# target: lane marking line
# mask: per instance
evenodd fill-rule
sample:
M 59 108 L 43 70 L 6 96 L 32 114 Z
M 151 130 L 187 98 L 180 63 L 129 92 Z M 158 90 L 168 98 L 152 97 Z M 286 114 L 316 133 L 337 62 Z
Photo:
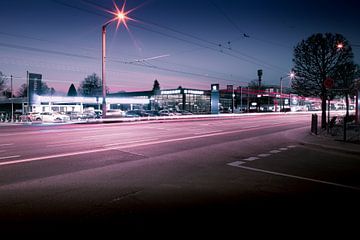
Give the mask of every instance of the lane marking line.
M 233 164 L 234 165 L 230 165 L 233 166 L 247 170 L 257 172 L 268 174 L 285 177 L 290 178 L 318 183 L 334 186 L 353 190 L 360 191 L 360 188 L 358 187 L 351 186 L 337 183 L 326 181 L 320 180 L 304 177 L 294 175 L 283 173 L 271 171 L 255 168 L 238 165 Z
M 260 157 L 267 157 L 272 155 L 270 154 L 260 154 L 256 156 Z
M 5 144 L 0 144 L 0 147 L 5 146 L 10 146 L 15 144 L 13 143 L 7 143 Z
M 6 159 L 15 158 L 21 157 L 21 155 L 12 155 L 14 156 L 10 156 L 0 157 L 0 160 Z
M 156 140 L 160 140 L 157 138 L 142 138 L 141 140 L 137 140 L 124 142 L 120 142 L 109 144 L 103 145 L 103 147 L 110 147 L 122 145 L 127 144 L 137 143 L 149 141 Z
M 269 153 L 280 153 L 282 151 L 276 150 L 271 150 L 273 151 L 269 151 Z
M 242 161 L 236 161 L 234 162 L 226 164 L 232 166 L 236 167 L 241 166 L 239 165 L 246 163 Z
M 285 151 L 289 149 L 287 148 L 280 148 L 277 150 L 281 151 Z
M 58 154 L 39 157 L 35 157 L 13 161 L 1 162 L 0 166 L 11 165 L 15 164 L 31 162 L 35 161 L 46 160 L 54 158 L 58 158 L 72 156 L 102 152 L 113 150 L 124 149 L 128 148 L 145 146 L 159 144 L 164 143 L 168 143 L 180 141 L 189 140 L 208 137 L 214 136 L 218 136 L 237 133 L 250 131 L 248 129 L 239 129 L 241 130 L 214 133 L 185 137 L 173 139 L 163 140 L 148 142 L 138 143 L 127 145 L 115 147 L 102 148 L 83 151 L 68 153 Z M 262 129 L 271 128 L 275 126 L 284 126 L 290 124 L 286 124 L 280 123 L 282 124 L 275 124 L 267 126 L 256 128 L 250 130 L 257 130 Z M 298 127 L 301 128 L 307 128 L 305 127 Z
M 291 145 L 287 146 L 287 148 L 295 148 L 297 146 L 295 145 Z
M 248 157 L 250 158 L 242 159 L 246 161 L 251 161 L 259 159 L 258 157 Z

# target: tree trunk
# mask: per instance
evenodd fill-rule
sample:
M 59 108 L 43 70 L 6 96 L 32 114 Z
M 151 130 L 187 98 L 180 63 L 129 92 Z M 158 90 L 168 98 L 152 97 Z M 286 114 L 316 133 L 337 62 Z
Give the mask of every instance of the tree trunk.
M 346 118 L 348 121 L 349 117 L 349 94 L 347 93 L 345 93 L 345 97 L 346 107 Z
M 322 111 L 321 122 L 321 127 L 322 129 L 326 129 L 326 97 L 324 96 L 321 97 L 322 102 L 322 106 L 321 107 Z

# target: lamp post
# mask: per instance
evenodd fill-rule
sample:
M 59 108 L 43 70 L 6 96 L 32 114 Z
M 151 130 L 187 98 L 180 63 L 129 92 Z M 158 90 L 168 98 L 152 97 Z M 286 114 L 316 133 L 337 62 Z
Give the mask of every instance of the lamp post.
M 110 13 L 114 15 L 115 15 L 115 17 L 107 22 L 102 26 L 102 115 L 105 119 L 106 117 L 106 112 L 107 108 L 106 103 L 106 78 L 105 74 L 106 64 L 106 27 L 111 23 L 117 20 L 117 28 L 119 27 L 122 22 L 126 28 L 127 30 L 128 28 L 126 21 L 129 20 L 134 20 L 126 15 L 132 11 L 133 10 L 125 11 L 125 2 L 120 10 L 119 8 L 118 8 L 114 2 L 115 9 L 116 7 L 116 12 L 108 11 Z
M 102 26 L 102 115 L 105 119 L 106 115 L 107 108 L 106 103 L 106 85 L 105 72 L 106 54 L 106 29 L 107 25 L 109 25 L 110 21 Z
M 14 111 L 13 96 L 13 77 L 12 75 L 10 76 L 11 82 L 11 88 L 10 92 L 11 90 L 11 96 L 10 94 L 11 98 L 11 122 L 14 122 Z
M 291 81 L 295 76 L 295 73 L 293 72 L 291 72 L 288 74 L 280 77 L 280 111 L 282 107 L 283 110 L 284 108 L 284 102 L 282 100 L 282 95 L 283 83 L 282 83 L 284 78 L 290 77 Z

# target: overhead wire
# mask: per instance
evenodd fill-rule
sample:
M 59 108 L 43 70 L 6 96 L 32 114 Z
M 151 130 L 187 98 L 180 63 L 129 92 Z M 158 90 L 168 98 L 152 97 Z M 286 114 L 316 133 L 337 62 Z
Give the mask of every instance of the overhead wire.
M 223 48 L 221 44 L 207 40 L 208 39 L 201 38 L 192 34 L 187 33 L 162 25 L 152 22 L 139 19 L 144 25 L 151 26 L 151 25 L 177 34 L 182 35 L 207 44 L 211 45 L 212 47 L 206 46 L 202 44 L 172 35 L 168 34 L 141 26 L 129 23 L 132 27 L 137 28 L 162 35 L 171 38 L 208 49 L 234 58 L 243 61 L 257 65 L 259 65 L 272 70 L 279 71 L 283 71 L 284 69 L 275 66 L 264 61 L 238 51 L 235 52 L 243 56 L 241 57 L 223 50 L 230 50 L 226 48 Z M 97 3 L 87 0 L 80 0 L 85 3 L 96 6 L 98 8 L 105 8 L 105 7 Z M 61 4 L 61 2 L 57 0 L 52 0 L 54 1 Z M 90 13 L 92 12 L 86 9 L 86 12 Z M 81 10 L 80 6 L 75 9 Z M 72 6 L 69 4 L 65 4 L 65 6 Z M 213 47 L 219 47 L 221 48 L 215 48 Z M 99 15 L 98 13 L 95 15 Z

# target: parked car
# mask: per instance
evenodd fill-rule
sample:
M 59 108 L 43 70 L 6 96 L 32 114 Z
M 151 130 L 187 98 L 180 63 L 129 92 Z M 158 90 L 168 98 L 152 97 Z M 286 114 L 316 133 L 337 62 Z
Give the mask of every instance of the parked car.
M 45 122 L 65 122 L 70 120 L 70 117 L 64 114 L 53 112 L 42 112 L 38 116 L 37 115 L 35 120 Z
M 106 111 L 106 117 L 123 117 L 125 116 L 125 112 L 119 109 L 110 109 Z
M 173 113 L 168 110 L 160 110 L 159 113 L 160 116 L 172 116 L 175 114 Z
M 35 120 L 39 117 L 40 113 L 33 112 L 29 112 L 24 114 L 23 114 L 19 116 L 19 120 L 22 122 L 28 122 L 37 121 Z

